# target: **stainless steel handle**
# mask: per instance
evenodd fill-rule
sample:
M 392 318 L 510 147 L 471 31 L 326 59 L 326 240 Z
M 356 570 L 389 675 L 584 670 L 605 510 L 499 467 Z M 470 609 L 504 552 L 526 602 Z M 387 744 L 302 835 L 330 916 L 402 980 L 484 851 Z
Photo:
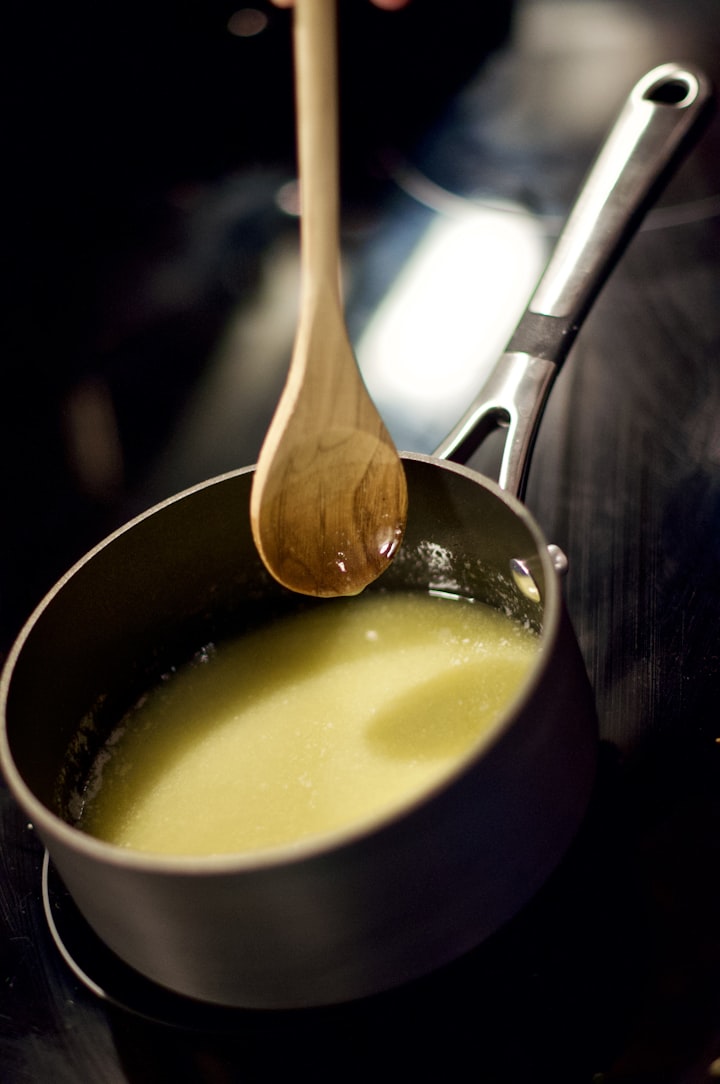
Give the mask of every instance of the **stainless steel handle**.
M 649 72 L 636 84 L 601 149 L 581 189 L 534 294 L 509 343 L 473 404 L 434 454 L 439 458 L 465 463 L 490 431 L 504 425 L 508 429 L 499 476 L 500 487 L 522 497 L 538 425 L 553 382 L 590 308 L 648 207 L 653 203 L 708 114 L 713 97 L 710 82 L 700 70 L 670 62 Z

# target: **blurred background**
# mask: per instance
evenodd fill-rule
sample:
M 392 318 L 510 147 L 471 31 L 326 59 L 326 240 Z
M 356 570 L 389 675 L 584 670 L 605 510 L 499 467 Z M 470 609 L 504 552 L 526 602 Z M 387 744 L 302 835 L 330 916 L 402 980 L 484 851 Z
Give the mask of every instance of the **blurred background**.
M 297 293 L 297 233 L 289 14 L 264 2 L 245 8 L 229 0 L 129 0 L 124 5 L 11 1 L 5 17 L 5 253 L 8 272 L 3 297 L 0 435 L 3 526 L 0 554 L 0 642 L 3 651 L 44 590 L 88 547 L 135 512 L 197 481 L 254 461 L 283 381 L 292 341 Z M 466 0 L 416 0 L 400 13 L 383 13 L 363 0 L 341 0 L 343 234 L 348 323 L 368 383 L 402 449 L 430 451 L 459 416 L 513 327 L 598 142 L 630 86 L 645 69 L 669 57 L 715 52 L 718 24 L 712 1 L 504 0 L 482 5 Z
M 297 291 L 294 121 L 289 13 L 266 3 L 244 8 L 228 0 L 131 0 L 123 6 L 13 1 L 5 18 L 6 118 L 5 250 L 8 275 L 3 300 L 3 390 L 0 399 L 4 525 L 0 569 L 0 608 L 3 644 L 50 582 L 93 541 L 136 508 L 216 472 L 253 463 L 288 363 Z M 511 11 L 503 1 L 486 12 L 461 0 L 420 0 L 391 18 L 362 0 L 342 0 L 341 37 L 344 227 L 352 263 L 377 233 L 388 188 L 388 157 L 406 152 L 441 114 L 448 100 L 508 33 Z M 413 237 L 391 256 L 397 270 Z
M 486 1084 L 544 1079 L 559 1084 L 705 1084 L 720 1077 L 720 887 L 720 132 L 717 117 L 649 215 L 597 303 L 554 388 L 534 455 L 526 501 L 546 532 L 568 554 L 567 603 L 597 696 L 603 756 L 595 808 L 573 853 L 533 906 L 488 947 L 428 982 L 373 1002 L 296 1020 L 243 1018 L 223 1040 L 107 1011 L 67 970 L 45 928 L 40 897 L 41 847 L 2 788 L 0 1077 L 5 1081 L 240 1081 L 307 1065 L 335 1080 L 325 1044 L 329 1028 L 368 1077 L 387 1056 L 405 1075 L 433 1064 L 450 1080 L 466 1079 L 468 1063 Z M 249 7 L 230 0 L 128 0 L 121 4 L 8 0 L 4 8 L 4 256 L 0 412 L 0 656 L 42 595 L 76 558 L 132 515 L 198 481 L 254 462 L 282 385 L 292 346 L 298 290 L 298 234 L 289 14 L 261 0 Z M 670 59 L 698 63 L 720 84 L 720 4 L 715 0 L 415 0 L 401 13 L 380 13 L 364 0 L 340 0 L 344 278 L 349 328 L 367 383 L 400 447 L 430 453 L 464 410 L 513 329 L 597 147 L 630 89 L 647 70 Z

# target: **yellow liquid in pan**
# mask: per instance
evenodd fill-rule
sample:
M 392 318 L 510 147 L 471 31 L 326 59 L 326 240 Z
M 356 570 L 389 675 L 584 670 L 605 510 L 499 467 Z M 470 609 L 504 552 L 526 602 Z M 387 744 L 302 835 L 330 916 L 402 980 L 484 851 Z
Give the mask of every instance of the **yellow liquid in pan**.
M 539 652 L 539 637 L 484 604 L 421 595 L 372 593 L 350 600 L 336 600 L 205 651 L 189 666 L 172 674 L 124 719 L 101 754 L 79 824 L 86 831 L 127 848 L 178 855 L 199 855 L 251 851 L 295 842 L 368 821 L 399 806 L 440 780 L 491 726 L 519 689 Z

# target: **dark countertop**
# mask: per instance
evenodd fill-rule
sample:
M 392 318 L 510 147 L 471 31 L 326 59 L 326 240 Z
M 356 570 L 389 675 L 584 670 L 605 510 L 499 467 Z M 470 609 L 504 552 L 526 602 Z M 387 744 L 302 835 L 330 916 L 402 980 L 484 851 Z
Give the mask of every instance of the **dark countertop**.
M 7 1084 L 256 1080 L 305 1071 L 317 1079 L 430 1072 L 492 1084 L 551 1079 L 556 1084 L 707 1084 L 720 1076 L 720 216 L 720 122 L 717 117 L 662 196 L 597 301 L 552 394 L 533 459 L 527 502 L 547 534 L 568 555 L 567 600 L 598 702 L 602 767 L 588 820 L 563 864 L 527 909 L 478 951 L 420 982 L 363 1003 L 291 1014 L 234 1013 L 153 1022 L 97 999 L 70 972 L 49 936 L 40 896 L 42 848 L 4 788 L 0 788 L 0 1078 Z M 113 131 L 52 101 L 60 47 L 72 58 L 96 40 L 77 6 L 59 34 L 48 11 L 30 33 L 18 17 L 17 113 L 12 130 L 10 242 L 15 268 L 5 325 L 8 384 L 0 407 L 5 523 L 0 563 L 3 652 L 39 596 L 78 555 L 135 511 L 204 477 L 253 461 L 279 389 L 292 335 L 296 273 L 295 222 L 280 209 L 288 198 L 287 132 L 270 141 L 256 119 L 241 131 L 248 152 L 238 160 L 192 116 L 192 87 L 179 100 L 192 134 L 205 132 L 201 170 L 176 134 L 149 160 L 129 124 L 119 132 L 127 168 L 98 194 L 94 186 L 111 176 Z M 477 41 L 475 67 L 458 3 L 459 70 L 437 75 L 436 99 L 445 103 L 431 124 L 397 115 L 382 138 L 393 149 L 371 168 L 356 147 L 345 166 L 351 176 L 345 218 L 349 321 L 367 377 L 400 444 L 429 452 L 465 406 L 474 376 L 444 372 L 408 393 L 377 375 L 379 300 L 399 293 L 411 312 L 400 333 L 419 329 L 429 343 L 452 314 L 482 367 L 501 320 L 509 330 L 593 153 L 629 88 L 646 70 L 665 60 L 696 61 L 720 85 L 720 9 L 713 0 L 520 0 L 508 38 L 486 57 L 505 30 L 502 19 Z M 477 293 L 457 287 L 446 305 L 422 305 L 422 283 L 402 277 L 421 248 L 458 215 L 465 224 L 461 252 L 477 266 Z M 212 57 L 211 15 L 224 24 L 233 6 L 186 4 L 173 42 L 178 85 L 196 41 Z M 173 72 L 153 84 L 152 65 L 126 27 L 113 56 L 132 54 L 155 128 L 171 98 Z M 416 48 L 452 57 L 452 17 L 438 30 L 419 20 Z M 490 228 L 513 258 L 484 275 Z M 282 18 L 271 16 L 274 47 L 259 65 L 284 65 Z M 117 123 L 124 97 L 116 91 L 106 120 Z M 19 78 L 37 37 L 31 82 Z M 86 85 L 79 76 L 71 103 L 83 103 Z M 228 92 L 224 68 L 210 89 Z M 160 15 L 148 41 L 163 41 Z M 62 158 L 65 135 L 78 160 Z

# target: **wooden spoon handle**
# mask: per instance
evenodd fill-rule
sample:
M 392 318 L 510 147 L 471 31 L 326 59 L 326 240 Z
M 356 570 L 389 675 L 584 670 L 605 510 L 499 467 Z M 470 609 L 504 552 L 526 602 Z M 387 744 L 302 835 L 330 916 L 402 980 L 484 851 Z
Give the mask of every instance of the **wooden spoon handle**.
M 336 0 L 296 0 L 294 19 L 295 76 L 298 123 L 298 156 L 300 176 L 302 288 L 313 300 L 330 290 L 340 303 L 339 265 L 339 200 L 337 76 L 336 40 L 337 28 Z
M 296 0 L 294 33 L 301 216 L 301 294 L 300 317 L 287 380 L 260 453 L 252 488 L 250 513 L 256 546 L 269 572 L 289 589 L 319 597 L 357 594 L 389 565 L 401 540 L 406 521 L 407 493 L 403 468 L 390 437 L 361 379 L 345 324 L 340 291 L 338 129 L 336 54 L 336 0 Z

